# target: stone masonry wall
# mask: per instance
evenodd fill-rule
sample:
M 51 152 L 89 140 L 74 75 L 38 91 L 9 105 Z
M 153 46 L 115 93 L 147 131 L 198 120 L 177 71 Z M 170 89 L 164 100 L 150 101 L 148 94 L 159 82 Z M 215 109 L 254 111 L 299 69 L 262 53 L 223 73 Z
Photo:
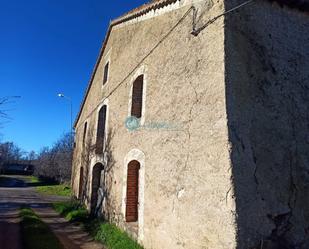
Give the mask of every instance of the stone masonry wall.
M 108 192 L 105 208 L 107 217 L 135 237 L 148 249 L 214 249 L 235 248 L 235 236 L 234 217 L 231 211 L 235 209 L 232 198 L 228 135 L 226 116 L 224 57 L 224 25 L 223 18 L 207 28 L 197 37 L 190 34 L 192 30 L 192 11 L 132 74 L 108 98 L 109 112 L 108 123 L 110 158 L 110 163 L 106 171 L 106 185 Z M 77 126 L 77 147 L 75 153 L 75 171 L 74 189 L 77 194 L 78 186 L 79 159 L 81 154 L 81 142 L 84 122 L 87 120 L 95 134 L 98 106 L 133 69 L 141 60 L 171 29 L 183 16 L 190 6 L 189 1 L 182 1 L 183 7 L 159 16 L 142 21 L 114 27 L 103 56 Z M 125 158 L 132 149 L 139 149 L 145 156 L 145 185 L 140 187 L 143 192 L 143 220 L 138 220 L 138 229 L 132 224 L 124 223 L 123 200 L 125 188 Z M 138 71 L 144 71 L 146 80 L 145 124 L 165 124 L 165 128 L 157 129 L 142 128 L 131 132 L 126 129 L 125 122 L 128 114 L 131 85 Z M 199 26 L 224 11 L 223 1 L 209 1 L 197 1 Z M 110 76 L 107 84 L 102 87 L 103 68 L 106 60 L 110 55 Z M 91 190 L 91 171 L 96 159 L 94 158 L 89 170 L 88 196 Z

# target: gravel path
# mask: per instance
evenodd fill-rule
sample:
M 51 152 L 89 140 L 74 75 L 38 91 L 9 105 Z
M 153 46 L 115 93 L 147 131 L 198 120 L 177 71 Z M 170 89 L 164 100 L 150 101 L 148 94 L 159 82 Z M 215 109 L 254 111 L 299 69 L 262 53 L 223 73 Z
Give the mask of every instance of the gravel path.
M 7 249 L 22 249 L 22 243 L 20 233 L 20 229 L 19 222 L 18 213 L 15 208 L 4 207 L 0 207 L 0 248 Z
M 94 241 L 88 234 L 81 230 L 80 226 L 75 226 L 67 221 L 63 218 L 58 215 L 52 208 L 34 208 L 33 210 L 37 213 L 44 222 L 47 223 L 54 232 L 66 249 L 105 249 L 102 245 Z
M 103 249 L 102 245 L 92 241 L 88 235 L 82 231 L 80 227 L 74 226 L 67 222 L 56 213 L 50 206 L 51 203 L 59 201 L 68 200 L 68 198 L 52 196 L 41 196 L 36 192 L 34 187 L 29 187 L 24 181 L 25 178 L 21 176 L 7 176 L 0 181 L 0 249 L 23 249 L 21 238 L 20 227 L 19 223 L 20 221 L 18 217 L 19 208 L 24 205 L 30 206 L 51 228 L 64 246 L 65 249 Z

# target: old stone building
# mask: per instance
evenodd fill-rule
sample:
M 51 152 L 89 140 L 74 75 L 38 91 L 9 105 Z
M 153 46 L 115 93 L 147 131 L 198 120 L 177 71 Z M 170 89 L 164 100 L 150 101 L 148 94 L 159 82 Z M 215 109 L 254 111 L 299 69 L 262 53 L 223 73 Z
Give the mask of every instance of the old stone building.
M 194 249 L 309 248 L 309 61 L 309 4 L 304 0 L 250 0 L 154 0 L 111 22 L 91 78 L 75 124 L 76 133 L 72 184 L 76 196 L 84 201 L 93 214 L 100 214 L 126 231 L 139 241 L 146 249 Z

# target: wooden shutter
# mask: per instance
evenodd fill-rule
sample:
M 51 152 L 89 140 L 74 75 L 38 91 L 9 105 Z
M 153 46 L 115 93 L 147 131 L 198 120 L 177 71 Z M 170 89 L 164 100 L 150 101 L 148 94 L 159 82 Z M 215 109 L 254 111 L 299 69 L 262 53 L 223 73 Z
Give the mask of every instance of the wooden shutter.
M 96 153 L 98 154 L 102 154 L 103 152 L 105 136 L 106 117 L 106 112 L 107 108 L 105 104 L 100 110 L 99 112 L 97 130 L 96 147 Z
M 132 100 L 131 116 L 133 116 L 137 118 L 141 118 L 142 112 L 143 93 L 143 80 L 144 76 L 142 75 L 141 75 L 134 81 L 133 85 Z
M 109 62 L 107 63 L 106 64 L 104 68 L 103 85 L 107 82 L 108 78 L 109 68 Z
M 140 166 L 139 162 L 134 160 L 135 161 L 131 161 L 128 165 L 127 178 L 127 186 L 126 207 L 126 221 L 129 222 L 136 222 L 138 219 L 138 191 L 139 185 L 138 187 L 139 173 Z

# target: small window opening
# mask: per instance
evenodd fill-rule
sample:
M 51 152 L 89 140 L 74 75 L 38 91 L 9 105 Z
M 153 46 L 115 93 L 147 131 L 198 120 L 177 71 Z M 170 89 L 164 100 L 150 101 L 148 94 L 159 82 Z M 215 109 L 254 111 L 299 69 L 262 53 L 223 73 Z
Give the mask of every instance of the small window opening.
M 104 74 L 103 81 L 103 85 L 107 82 L 108 78 L 109 70 L 109 62 L 107 62 L 104 68 Z
M 83 139 L 83 145 L 85 145 L 86 136 L 87 130 L 87 122 L 85 122 L 84 126 Z
M 97 131 L 96 146 L 96 152 L 97 154 L 101 154 L 103 153 L 105 138 L 106 117 L 107 107 L 106 105 L 105 105 L 100 109 L 98 117 Z

